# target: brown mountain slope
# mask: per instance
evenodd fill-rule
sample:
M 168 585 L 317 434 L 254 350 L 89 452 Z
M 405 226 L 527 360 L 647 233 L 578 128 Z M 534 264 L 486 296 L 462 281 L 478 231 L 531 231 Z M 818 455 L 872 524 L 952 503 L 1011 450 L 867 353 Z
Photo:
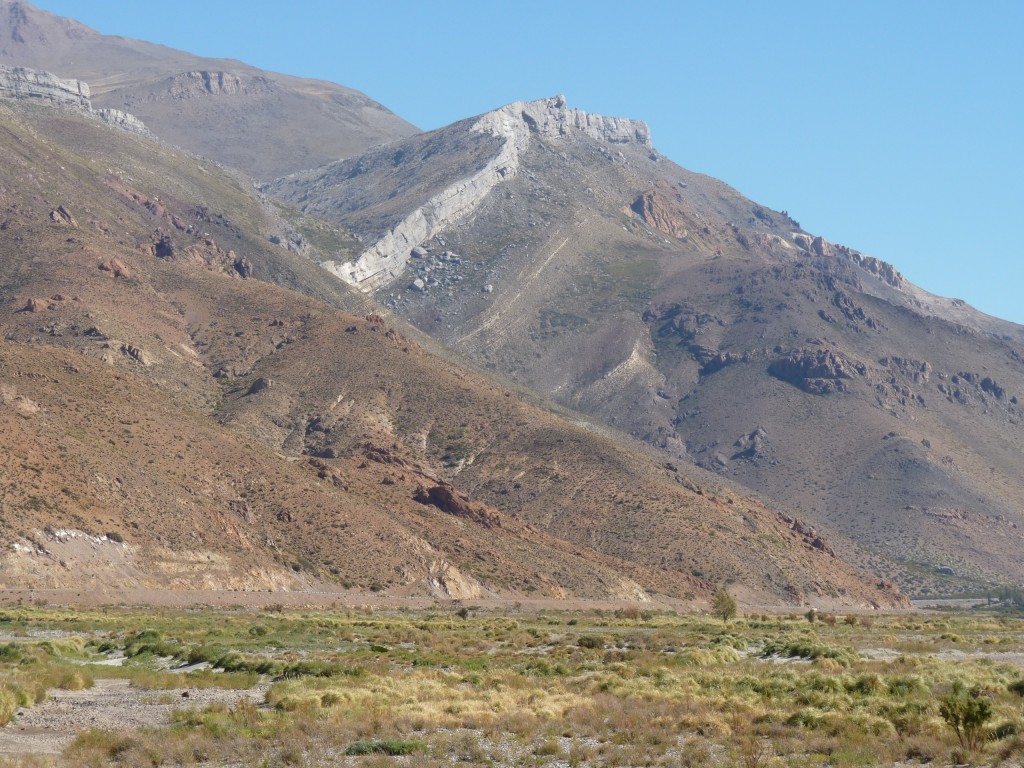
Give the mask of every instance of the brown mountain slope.
M 264 71 L 238 61 L 205 58 L 145 42 L 101 34 L 73 20 L 50 14 L 20 0 L 0 0 L 0 64 L 30 67 L 89 82 L 94 106 L 124 110 L 139 117 L 151 130 L 165 140 L 244 171 L 257 178 L 270 178 L 356 154 L 371 146 L 414 134 L 416 128 L 359 92 L 331 83 L 292 77 Z
M 482 364 L 659 447 L 674 460 L 686 459 L 791 508 L 832 532 L 843 555 L 880 568 L 916 592 L 954 590 L 1024 580 L 1024 490 L 1019 449 L 1024 419 L 1024 328 L 979 313 L 959 301 L 935 297 L 908 283 L 888 264 L 812 236 L 786 215 L 755 204 L 721 182 L 682 169 L 655 152 L 644 123 L 584 114 L 559 97 L 506 108 L 268 185 L 268 192 L 347 226 L 367 244 L 359 258 L 333 257 L 324 266 L 371 294 L 419 327 Z M 457 179 L 436 172 L 439 167 L 464 169 Z
M 327 581 L 396 593 L 643 599 L 651 593 L 698 598 L 734 578 L 736 591 L 752 601 L 896 605 L 902 598 L 841 562 L 807 528 L 733 492 L 694 482 L 648 455 L 520 401 L 504 388 L 432 353 L 377 316 L 361 319 L 336 309 L 363 301 L 342 284 L 303 270 L 303 258 L 269 242 L 282 227 L 314 228 L 314 224 L 253 198 L 244 183 L 141 136 L 120 132 L 80 112 L 1 103 L 0 146 L 10 161 L 0 168 L 0 379 L 4 441 L 1 571 L 8 584 L 131 583 L 178 586 L 293 586 Z M 298 291 L 258 279 L 277 278 Z

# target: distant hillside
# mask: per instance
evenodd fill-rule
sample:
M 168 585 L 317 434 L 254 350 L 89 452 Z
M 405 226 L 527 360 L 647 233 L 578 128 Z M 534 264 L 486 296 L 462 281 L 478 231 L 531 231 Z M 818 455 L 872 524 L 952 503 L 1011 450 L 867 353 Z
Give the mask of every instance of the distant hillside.
M 737 493 L 703 473 L 669 465 L 640 445 L 564 418 L 434 351 L 435 343 L 395 319 L 381 317 L 367 297 L 323 272 L 298 250 L 320 259 L 353 247 L 344 231 L 254 195 L 249 182 L 147 137 L 112 126 L 80 109 L 49 106 L 30 99 L 0 101 L 0 251 L 0 428 L 6 439 L 0 467 L 0 581 L 6 586 L 145 586 L 165 588 L 339 588 L 448 598 L 545 596 L 560 599 L 703 600 L 726 582 L 748 603 L 900 605 L 901 595 L 836 558 L 827 539 L 787 515 Z
M 889 264 L 806 232 L 788 215 L 757 205 L 720 181 L 684 170 L 657 152 L 643 122 L 584 114 L 559 98 L 516 104 L 267 185 L 266 192 L 353 230 L 365 244 L 362 254 L 333 257 L 323 265 L 438 339 L 482 365 L 660 448 L 667 460 L 701 466 L 801 515 L 832 534 L 838 551 L 921 594 L 1024 581 L 1024 479 L 1020 471 L 1024 418 L 1024 327 L 978 313 L 961 301 L 936 297 L 909 283 Z
M 87 81 L 92 89 L 94 105 L 134 113 L 159 137 L 263 180 L 357 154 L 371 146 L 412 135 L 417 129 L 362 93 L 331 83 L 292 77 L 264 71 L 235 60 L 209 59 L 150 43 L 101 34 L 73 20 L 49 14 L 21 0 L 0 0 L 0 64 L 31 67 Z

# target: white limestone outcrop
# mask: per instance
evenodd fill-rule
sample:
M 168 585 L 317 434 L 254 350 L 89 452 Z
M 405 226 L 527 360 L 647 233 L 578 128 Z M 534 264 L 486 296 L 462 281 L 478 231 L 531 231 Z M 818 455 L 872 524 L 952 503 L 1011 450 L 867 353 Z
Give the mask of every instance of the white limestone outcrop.
M 568 137 L 572 131 L 579 131 L 594 139 L 614 144 L 634 143 L 650 148 L 650 132 L 645 122 L 622 118 L 609 118 L 566 107 L 564 95 L 531 102 L 515 102 L 480 117 L 471 129 L 503 138 L 504 142 L 498 154 L 478 172 L 447 187 L 413 211 L 352 262 L 326 261 L 322 266 L 367 293 L 391 284 L 400 277 L 411 257 L 412 250 L 436 235 L 446 227 L 470 215 L 495 186 L 517 176 L 521 156 L 535 136 L 555 140 Z
M 109 108 L 95 110 L 94 114 L 102 120 L 112 126 L 134 133 L 145 135 L 151 135 L 151 133 L 142 121 L 132 114 L 115 109 Z
M 47 105 L 77 109 L 93 115 L 115 127 L 135 133 L 150 135 L 143 122 L 133 115 L 116 109 L 92 110 L 90 87 L 86 82 L 74 79 L 63 79 L 45 71 L 0 65 L 0 98 L 41 103 Z
M 0 65 L 0 97 L 25 100 L 34 100 L 59 105 L 71 106 L 91 111 L 90 92 L 87 83 L 72 79 L 61 79 L 48 72 L 20 67 Z

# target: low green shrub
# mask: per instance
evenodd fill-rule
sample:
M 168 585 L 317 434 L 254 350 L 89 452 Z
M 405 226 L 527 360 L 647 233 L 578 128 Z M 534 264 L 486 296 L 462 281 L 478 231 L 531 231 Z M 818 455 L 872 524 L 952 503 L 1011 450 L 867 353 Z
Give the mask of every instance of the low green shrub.
M 968 690 L 959 682 L 954 684 L 952 692 L 940 701 L 940 716 L 954 732 L 962 749 L 969 753 L 979 751 L 987 739 L 986 723 L 992 716 L 992 704 L 975 690 Z

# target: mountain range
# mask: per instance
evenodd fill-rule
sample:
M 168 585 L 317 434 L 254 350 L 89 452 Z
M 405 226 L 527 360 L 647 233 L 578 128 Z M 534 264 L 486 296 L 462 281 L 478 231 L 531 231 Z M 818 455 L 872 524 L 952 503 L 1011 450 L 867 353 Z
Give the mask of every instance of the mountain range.
M 660 154 L 645 123 L 573 110 L 562 96 L 510 105 L 425 134 L 355 91 L 101 34 L 18 1 L 0 3 L 0 112 L 6 161 L 0 174 L 0 302 L 10 309 L 0 322 L 0 416 L 9 439 L 2 471 L 0 576 L 6 585 L 136 584 L 164 588 L 330 588 L 459 597 L 699 601 L 724 586 L 747 603 L 903 605 L 904 594 L 941 594 L 1022 581 L 1020 447 L 1024 388 L 1024 329 L 914 287 L 891 265 L 803 230 L 789 214 L 757 205 L 720 181 L 685 170 Z
M 101 34 L 73 20 L 49 14 L 21 0 L 0 0 L 0 64 L 28 67 L 88 82 L 95 107 L 116 109 L 136 115 L 162 139 L 244 171 L 258 179 L 270 179 L 300 169 L 311 168 L 414 133 L 417 129 L 362 93 L 332 83 L 267 72 L 234 60 L 204 58 L 151 43 Z

